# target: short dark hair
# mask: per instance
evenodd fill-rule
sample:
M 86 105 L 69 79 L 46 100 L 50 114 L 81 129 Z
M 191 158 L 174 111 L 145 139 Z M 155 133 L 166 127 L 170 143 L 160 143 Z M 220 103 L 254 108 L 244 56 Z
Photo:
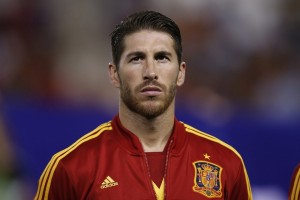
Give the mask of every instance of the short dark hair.
M 173 20 L 166 16 L 158 12 L 154 11 L 143 11 L 132 14 L 126 17 L 124 21 L 121 21 L 121 23 L 116 25 L 115 30 L 111 34 L 111 41 L 112 55 L 114 64 L 118 67 L 120 60 L 122 54 L 124 50 L 124 36 L 128 35 L 144 29 L 152 30 L 164 32 L 168 34 L 173 38 L 174 42 L 174 48 L 178 58 L 178 62 L 181 63 L 182 53 L 181 34 L 178 26 Z

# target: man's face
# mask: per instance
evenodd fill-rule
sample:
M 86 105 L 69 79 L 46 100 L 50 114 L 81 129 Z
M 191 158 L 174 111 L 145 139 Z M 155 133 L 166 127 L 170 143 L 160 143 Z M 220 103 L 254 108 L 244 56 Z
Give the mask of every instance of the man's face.
M 130 110 L 147 118 L 154 118 L 165 112 L 174 101 L 177 86 L 183 85 L 185 74 L 185 63 L 183 62 L 179 65 L 176 53 L 174 49 L 174 42 L 171 36 L 167 33 L 148 30 L 142 30 L 129 35 L 124 38 L 124 51 L 121 56 L 119 67 L 117 72 L 118 78 L 116 86 L 120 88 L 121 106 L 125 106 Z

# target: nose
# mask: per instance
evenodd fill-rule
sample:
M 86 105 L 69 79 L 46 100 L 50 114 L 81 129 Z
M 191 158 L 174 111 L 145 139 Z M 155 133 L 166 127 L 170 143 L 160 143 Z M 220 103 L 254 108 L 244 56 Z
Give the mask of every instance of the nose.
M 153 72 L 149 74 L 149 77 L 152 79 L 157 79 L 157 77 L 156 73 Z
M 143 79 L 144 78 L 146 80 L 157 80 L 158 78 L 157 73 L 155 71 L 155 66 L 154 62 L 150 61 L 149 60 L 146 64 L 144 71 Z

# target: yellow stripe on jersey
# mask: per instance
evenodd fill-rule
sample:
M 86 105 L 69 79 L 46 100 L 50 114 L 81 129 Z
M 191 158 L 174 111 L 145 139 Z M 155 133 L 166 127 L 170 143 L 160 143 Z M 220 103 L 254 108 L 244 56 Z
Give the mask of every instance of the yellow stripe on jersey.
M 157 200 L 164 200 L 164 189 L 165 185 L 164 183 L 164 179 L 163 179 L 161 184 L 159 188 L 152 180 L 152 184 L 156 195 Z
M 234 152 L 240 159 L 242 163 L 244 171 L 246 178 L 247 188 L 249 200 L 252 200 L 252 195 L 249 178 L 247 172 L 242 158 L 240 154 L 231 146 L 217 138 L 203 132 L 193 127 L 182 122 L 184 126 L 185 127 L 187 132 L 197 135 L 197 136 L 205 138 L 212 141 L 220 144 L 226 147 Z
M 300 198 L 300 168 L 298 168 L 298 170 L 295 175 L 295 178 L 293 184 L 292 189 L 289 200 L 299 200 Z
M 53 156 L 43 172 L 39 180 L 38 190 L 34 199 L 37 200 L 48 200 L 48 197 L 52 179 L 56 168 L 60 160 L 63 158 L 83 143 L 87 141 L 97 137 L 103 132 L 107 130 L 112 130 L 111 124 L 112 123 L 108 122 L 97 127 L 97 128 L 83 136 L 70 146 L 64 150 L 60 151 L 54 155 Z

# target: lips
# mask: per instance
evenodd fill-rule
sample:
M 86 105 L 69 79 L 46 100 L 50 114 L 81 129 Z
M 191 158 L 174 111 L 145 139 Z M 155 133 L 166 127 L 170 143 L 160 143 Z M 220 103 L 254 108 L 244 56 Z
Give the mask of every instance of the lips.
M 147 87 L 143 87 L 141 90 L 141 93 L 148 96 L 154 96 L 159 95 L 162 91 L 159 87 L 155 86 L 145 86 Z

